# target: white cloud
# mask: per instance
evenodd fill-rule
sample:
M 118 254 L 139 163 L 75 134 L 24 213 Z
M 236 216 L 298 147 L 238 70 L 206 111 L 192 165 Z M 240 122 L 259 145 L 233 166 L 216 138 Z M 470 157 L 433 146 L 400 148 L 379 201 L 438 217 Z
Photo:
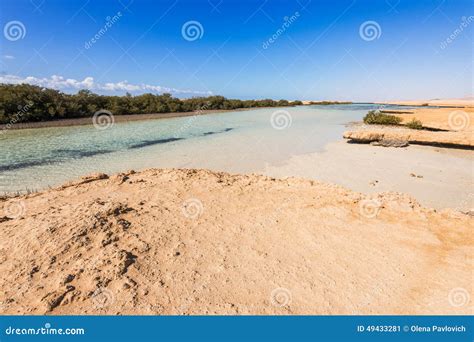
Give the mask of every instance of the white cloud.
M 114 83 L 106 83 L 103 87 L 104 90 L 117 91 L 138 91 L 142 90 L 140 86 L 136 85 L 130 84 L 126 81 L 120 81 L 122 82 Z
M 16 58 L 15 57 L 11 55 L 3 55 L 3 58 L 8 60 L 12 60 Z
M 115 83 L 107 83 L 103 84 L 95 82 L 93 77 L 87 77 L 82 80 L 79 80 L 67 78 L 67 79 L 62 76 L 54 75 L 48 78 L 38 78 L 33 76 L 23 77 L 25 78 L 13 75 L 0 75 L 0 83 L 15 84 L 28 84 L 60 90 L 74 90 L 87 89 L 93 91 L 126 92 L 137 92 L 142 93 L 146 92 L 179 94 L 202 95 L 212 95 L 211 91 L 205 92 L 201 91 L 187 90 L 164 87 L 156 85 L 142 84 L 132 84 L 125 80 Z

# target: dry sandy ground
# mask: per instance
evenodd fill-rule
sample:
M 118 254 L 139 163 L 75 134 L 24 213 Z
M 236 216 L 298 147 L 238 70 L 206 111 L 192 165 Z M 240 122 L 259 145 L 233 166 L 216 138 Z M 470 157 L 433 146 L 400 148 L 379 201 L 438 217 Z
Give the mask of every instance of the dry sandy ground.
M 449 106 L 470 107 L 474 107 L 474 97 L 469 97 L 460 98 L 446 99 L 441 99 L 419 100 L 399 101 L 395 101 L 385 102 L 388 104 L 392 104 L 412 106 L 421 106 L 425 104 L 432 106 Z
M 408 110 L 414 114 L 400 114 L 396 115 L 403 119 L 403 123 L 410 122 L 413 118 L 421 121 L 425 127 L 461 132 L 459 131 L 474 133 L 474 108 L 432 108 L 422 107 L 416 109 Z
M 344 132 L 343 137 L 353 142 L 363 143 L 382 142 L 389 145 L 392 143 L 405 142 L 412 144 L 451 147 L 469 149 L 474 149 L 474 132 L 461 131 L 459 132 L 436 132 L 424 130 L 418 130 L 395 126 L 369 125 L 362 125 L 360 126 L 353 126 L 351 130 Z
M 397 112 L 410 112 L 398 115 L 396 111 L 391 110 L 387 112 L 402 118 L 404 124 L 414 119 L 421 121 L 424 127 L 435 129 L 444 131 L 417 130 L 398 126 L 366 125 L 353 126 L 351 130 L 344 133 L 344 138 L 357 142 L 390 141 L 406 141 L 412 144 L 452 146 L 474 149 L 474 108 L 427 108 L 426 107 Z
M 396 191 L 408 194 L 417 199 L 422 205 L 438 209 L 450 208 L 465 212 L 474 211 L 474 151 L 439 148 L 413 145 L 406 148 L 384 147 L 378 147 L 365 144 L 351 144 L 341 141 L 328 144 L 323 152 L 292 157 L 288 162 L 282 165 L 268 166 L 263 173 L 270 176 L 281 177 L 292 176 L 318 180 L 338 184 L 352 190 L 369 194 L 379 192 Z
M 406 195 L 391 193 L 367 197 L 333 185 L 298 179 L 277 180 L 255 175 L 232 175 L 202 170 L 149 170 L 137 173 L 90 177 L 64 187 L 1 202 L 4 212 L 0 229 L 0 297 L 2 313 L 18 314 L 472 314 L 473 238 L 471 216 L 451 211 L 438 212 L 423 208 Z

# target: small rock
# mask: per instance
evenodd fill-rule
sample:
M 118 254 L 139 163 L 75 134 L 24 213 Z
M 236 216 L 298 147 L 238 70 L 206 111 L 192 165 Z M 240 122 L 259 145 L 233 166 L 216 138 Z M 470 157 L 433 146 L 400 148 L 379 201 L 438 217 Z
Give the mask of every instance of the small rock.
M 39 266 L 34 266 L 30 272 L 29 274 L 30 276 L 31 277 L 40 270 Z
M 135 261 L 137 257 L 138 256 L 134 255 L 130 252 L 123 250 L 119 252 L 119 256 L 122 261 L 120 267 L 119 274 L 122 275 L 126 273 L 130 265 L 132 265 Z
M 119 219 L 117 222 L 117 224 L 121 226 L 123 230 L 127 230 L 130 226 L 132 224 L 128 221 L 123 219 Z
M 1 217 L 0 218 L 0 223 L 7 222 L 5 221 L 13 220 L 12 218 L 5 216 Z
M 69 274 L 69 276 L 68 274 L 64 280 L 63 279 L 63 284 L 66 284 L 71 282 L 75 279 L 75 275 L 71 274 Z
M 408 141 L 402 140 L 382 139 L 383 140 L 375 141 L 371 142 L 370 144 L 374 146 L 390 147 L 394 147 L 399 148 L 409 146 L 409 145 Z

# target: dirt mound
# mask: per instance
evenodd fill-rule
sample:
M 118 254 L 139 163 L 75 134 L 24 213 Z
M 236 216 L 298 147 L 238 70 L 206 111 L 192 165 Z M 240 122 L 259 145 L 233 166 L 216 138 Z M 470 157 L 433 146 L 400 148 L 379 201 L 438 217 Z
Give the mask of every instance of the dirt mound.
M 472 313 L 472 217 L 451 211 L 438 212 L 423 208 L 407 195 L 389 193 L 367 197 L 333 185 L 293 178 L 281 180 L 255 175 L 232 175 L 201 170 L 148 170 L 141 172 L 128 172 L 109 177 L 103 174 L 93 175 L 52 190 L 1 201 L 3 211 L 0 215 L 0 312 L 10 314 L 463 314 Z

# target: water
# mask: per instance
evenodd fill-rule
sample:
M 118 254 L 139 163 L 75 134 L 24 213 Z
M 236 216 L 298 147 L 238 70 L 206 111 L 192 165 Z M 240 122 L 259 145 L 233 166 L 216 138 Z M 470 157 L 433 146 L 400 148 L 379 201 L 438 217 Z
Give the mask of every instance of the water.
M 374 105 L 354 104 L 355 105 L 307 106 L 261 109 L 188 117 L 118 123 L 105 130 L 99 130 L 92 126 L 59 127 L 8 131 L 0 137 L 0 192 L 38 190 L 51 186 L 55 186 L 84 175 L 96 172 L 112 173 L 132 169 L 137 170 L 153 167 L 167 167 L 206 168 L 231 172 L 257 172 L 269 165 L 282 163 L 294 155 L 321 151 L 327 143 L 341 139 L 346 123 L 360 120 L 367 111 L 378 107 Z M 275 111 L 274 120 L 270 120 Z

